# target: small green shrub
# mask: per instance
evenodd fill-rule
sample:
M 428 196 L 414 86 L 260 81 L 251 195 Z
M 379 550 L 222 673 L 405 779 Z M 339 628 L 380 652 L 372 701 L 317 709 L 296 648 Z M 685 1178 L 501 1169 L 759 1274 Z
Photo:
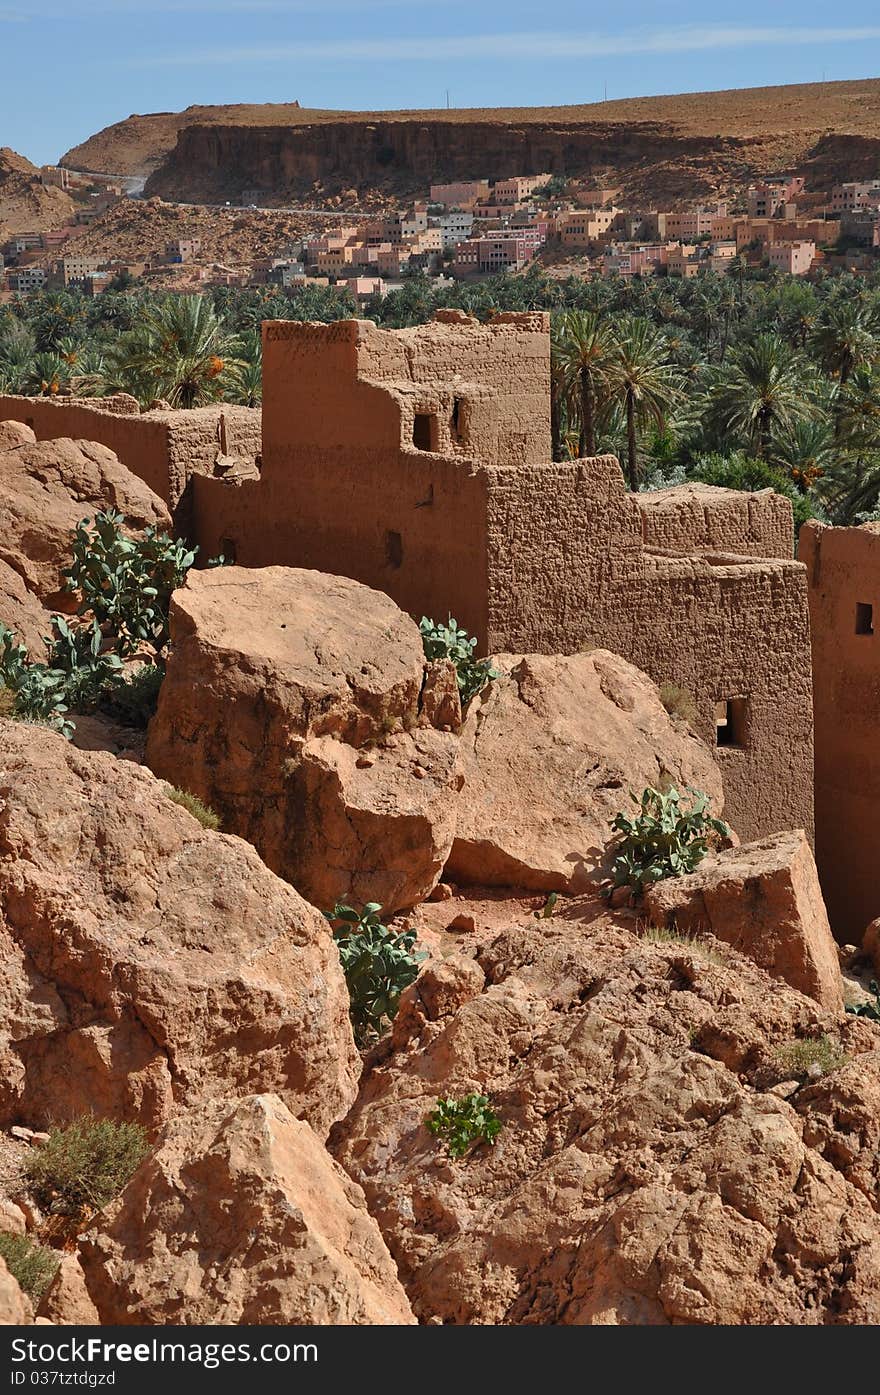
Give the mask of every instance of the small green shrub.
M 103 711 L 123 725 L 145 730 L 157 709 L 159 693 L 164 677 L 164 669 L 157 664 L 145 664 L 134 672 L 105 691 L 100 704 Z
M 198 551 L 149 526 L 138 539 L 129 537 L 123 532 L 124 517 L 112 508 L 96 514 L 91 531 L 88 518 L 78 524 L 74 533 L 72 565 L 64 571 L 66 589 L 81 596 L 78 614 L 92 613 L 101 627 L 112 635 L 117 655 L 125 656 L 136 652 L 146 643 L 159 654 L 168 642 L 169 605 L 172 592 L 182 585 Z
M 824 1034 L 817 1038 L 795 1039 L 778 1048 L 775 1054 L 775 1063 L 781 1079 L 819 1079 L 844 1065 L 848 1058 L 840 1043 Z
M 31 1191 L 39 1205 L 45 1209 L 69 1214 L 89 1210 L 100 1210 L 121 1192 L 150 1150 L 146 1132 L 139 1124 L 85 1117 L 65 1127 L 53 1129 L 47 1142 L 29 1154 L 24 1171 Z
M 694 697 L 688 690 L 674 683 L 666 682 L 659 687 L 659 694 L 661 702 L 668 714 L 673 717 L 692 724 L 696 719 L 698 714 Z
M 24 1236 L 0 1232 L 0 1256 L 26 1296 L 36 1305 L 49 1285 L 60 1263 L 60 1256 L 54 1251 L 31 1241 Z
M 104 638 L 96 619 L 92 619 L 90 623 L 72 627 L 62 615 L 53 615 L 52 620 L 55 635 L 45 640 L 48 657 L 48 669 L 64 675 L 64 696 L 69 708 L 80 713 L 94 707 L 105 689 L 114 685 L 120 680 L 122 667 L 121 659 L 115 653 L 103 652 Z
M 491 1107 L 487 1096 L 471 1092 L 458 1101 L 452 1098 L 438 1099 L 436 1107 L 426 1119 L 426 1125 L 433 1134 L 445 1141 L 450 1155 L 455 1158 L 463 1158 L 476 1143 L 485 1142 L 493 1146 L 503 1125 Z
M 869 985 L 869 990 L 873 997 L 873 1001 L 869 1000 L 854 1004 L 847 1005 L 846 1009 L 847 1013 L 880 1022 L 880 987 L 876 981 L 872 980 Z
M 425 656 L 429 661 L 449 659 L 455 667 L 462 708 L 492 680 L 501 676 L 492 666 L 489 660 L 476 660 L 473 655 L 478 640 L 471 636 L 450 616 L 445 626 L 423 616 L 419 625 Z
M 70 738 L 74 727 L 67 717 L 68 707 L 66 700 L 66 676 L 63 672 L 50 670 L 46 665 L 31 662 L 26 647 L 16 643 L 14 633 L 5 625 L 0 622 L 0 684 L 12 697 L 11 705 L 7 697 L 8 715 L 19 720 L 42 722 Z
M 176 787 L 166 784 L 165 791 L 171 800 L 185 809 L 205 828 L 214 831 L 220 829 L 220 818 L 212 809 L 201 801 L 198 797 Z
M 630 792 L 639 811 L 633 819 L 621 812 L 612 821 L 611 828 L 617 835 L 612 871 L 614 886 L 630 886 L 639 895 L 648 886 L 660 880 L 693 872 L 706 855 L 713 837 L 727 837 L 730 831 L 724 822 L 708 815 L 708 797 L 700 791 L 690 790 L 691 800 L 689 807 L 683 807 L 681 797 L 675 786 L 663 792 L 650 787 L 644 790 L 640 799 Z
M 417 977 L 424 954 L 413 952 L 416 934 L 412 929 L 398 934 L 383 924 L 379 915 L 380 903 L 366 903 L 360 912 L 343 903 L 337 903 L 325 917 L 331 922 L 350 996 L 350 1015 L 356 1041 L 361 1048 L 380 1034 L 396 1015 L 401 993 Z

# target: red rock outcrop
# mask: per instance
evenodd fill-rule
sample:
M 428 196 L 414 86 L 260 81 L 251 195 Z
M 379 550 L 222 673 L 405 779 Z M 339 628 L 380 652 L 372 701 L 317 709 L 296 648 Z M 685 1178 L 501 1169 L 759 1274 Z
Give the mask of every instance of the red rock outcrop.
M 481 993 L 477 976 L 427 965 L 418 994 L 423 1010 L 411 1003 L 390 1050 L 364 1079 L 357 1105 L 330 1138 L 334 1153 L 364 1189 L 419 1318 L 458 1323 L 631 1324 L 864 1324 L 880 1320 L 880 1217 L 865 1193 L 880 1100 L 866 1090 L 855 1138 L 847 1140 L 849 1105 L 863 1062 L 873 1068 L 880 1031 L 866 1023 L 844 1023 L 727 947 L 642 940 L 622 918 L 589 901 L 567 907 L 567 918 L 516 923 L 477 954 L 487 985 Z M 470 1091 L 486 1092 L 503 1125 L 494 1147 L 479 1145 L 462 1161 L 453 1160 L 423 1124 L 438 1097 L 460 1098 Z M 840 1031 L 853 1063 L 799 1094 L 795 1081 L 776 1093 L 791 1040 Z
M 32 428 L 24 423 L 13 420 L 0 420 L 0 454 L 23 445 L 36 443 L 37 438 Z
M 148 770 L 109 755 L 82 752 L 43 728 L 0 721 L 0 961 L 2 965 L 0 1122 L 22 1119 L 33 1127 L 90 1112 L 160 1125 L 174 1107 L 200 1098 L 272 1090 L 323 1135 L 353 1099 L 359 1066 L 348 1019 L 348 997 L 336 950 L 323 918 L 262 864 L 254 850 L 241 840 L 203 829 L 193 816 L 171 800 Z
M 18 643 L 23 643 L 35 659 L 42 662 L 45 658 L 44 636 L 50 635 L 52 630 L 50 614 L 27 588 L 22 577 L 5 562 L 0 559 L 0 621 L 14 631 Z
M 438 879 L 452 842 L 453 736 L 417 730 L 424 661 L 418 628 L 387 596 L 346 578 L 297 569 L 269 567 L 251 571 L 228 567 L 190 574 L 171 605 L 172 653 L 146 749 L 151 769 L 195 793 L 222 814 L 225 826 L 252 841 L 266 862 L 325 910 L 339 897 L 380 901 L 389 912 L 423 897 Z
M 119 511 L 134 530 L 152 524 L 170 530 L 171 521 L 166 505 L 107 448 L 97 443 L 64 439 L 20 445 L 0 453 L 0 559 L 19 575 L 29 591 L 47 606 L 71 610 L 71 597 L 62 591 L 61 569 L 70 564 L 71 533 L 81 519 L 111 506 Z
M 715 814 L 722 814 L 721 775 L 710 751 L 685 725 L 675 725 L 661 704 L 655 684 L 631 664 L 604 649 L 566 656 L 497 656 L 492 663 L 504 674 L 471 704 L 462 730 L 459 772 L 462 779 L 455 836 L 447 871 L 454 882 L 576 892 L 605 874 L 611 819 L 630 804 L 629 794 L 670 779 L 680 788 L 692 785 L 708 793 Z
M 270 1094 L 233 1101 L 214 1100 L 177 1115 L 121 1196 L 79 1243 L 86 1284 L 103 1322 L 126 1324 L 410 1324 L 413 1315 L 375 1221 L 368 1215 L 361 1191 L 332 1160 L 307 1124 L 295 1119 L 279 1098 Z
M 832 1011 L 843 1011 L 843 993 L 837 950 L 828 921 L 813 854 L 803 830 L 796 830 L 718 853 L 707 858 L 692 875 L 661 881 L 646 891 L 644 911 L 654 925 L 671 927 L 686 934 L 707 932 L 732 945 L 775 976 L 813 998 Z
M 77 1253 L 64 1253 L 61 1257 L 59 1266 L 49 1286 L 40 1301 L 37 1310 L 38 1316 L 54 1324 L 85 1326 L 99 1323 L 99 1314 L 88 1293 L 80 1261 Z
M 33 1312 L 31 1304 L 8 1269 L 4 1260 L 0 1256 L 0 1325 L 25 1325 L 33 1322 Z

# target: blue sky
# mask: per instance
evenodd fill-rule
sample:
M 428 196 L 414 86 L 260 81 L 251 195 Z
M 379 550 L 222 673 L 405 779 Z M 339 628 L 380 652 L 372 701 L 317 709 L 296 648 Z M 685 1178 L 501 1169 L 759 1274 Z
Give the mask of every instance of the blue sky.
M 39 162 L 50 161 L 93 132 L 131 113 L 179 109 L 194 103 L 287 101 L 297 98 L 306 106 L 357 109 L 443 106 L 448 98 L 453 106 L 545 105 L 592 101 L 615 97 L 880 75 L 880 10 L 875 0 L 851 0 L 837 7 L 813 0 L 745 0 L 716 8 L 689 0 L 613 5 L 560 0 L 543 7 L 530 0 L 326 0 L 39 0 L 0 0 L 0 57 L 4 58 L 0 103 L 0 141 Z

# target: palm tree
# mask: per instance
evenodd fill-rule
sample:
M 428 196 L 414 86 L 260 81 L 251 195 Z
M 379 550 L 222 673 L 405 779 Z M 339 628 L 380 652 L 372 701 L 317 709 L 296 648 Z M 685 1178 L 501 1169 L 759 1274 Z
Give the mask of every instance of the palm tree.
M 841 385 L 845 384 L 855 369 L 877 360 L 880 349 L 877 338 L 878 318 L 875 311 L 860 301 L 853 299 L 841 300 L 827 307 L 811 336 L 812 346 L 823 368 L 838 377 Z
M 731 365 L 726 367 L 709 393 L 709 406 L 723 432 L 744 440 L 755 455 L 763 460 L 767 455 L 772 433 L 785 435 L 791 431 L 797 422 L 814 415 L 814 408 L 806 394 L 806 377 L 801 361 L 786 342 L 774 334 L 761 334 L 738 349 Z
M 262 345 L 260 332 L 251 331 L 240 339 L 241 366 L 238 371 L 237 385 L 232 395 L 237 403 L 251 407 L 259 406 L 262 400 Z
M 662 432 L 667 412 L 681 400 L 680 375 L 671 358 L 666 336 L 647 319 L 635 318 L 624 322 L 620 329 L 610 376 L 613 389 L 623 407 L 626 425 L 627 447 L 627 473 L 630 489 L 636 492 L 639 488 L 638 445 L 638 430 L 649 423 Z
M 835 416 L 841 443 L 847 446 L 875 447 L 880 445 L 880 364 L 856 367 L 845 383 L 838 389 L 835 404 Z
M 835 438 L 833 426 L 828 420 L 817 418 L 798 420 L 784 436 L 775 436 L 770 449 L 770 460 L 772 464 L 784 470 L 802 493 L 809 493 L 815 486 L 817 481 L 833 469 L 840 453 Z
M 175 407 L 189 408 L 223 399 L 228 389 L 233 389 L 241 366 L 236 339 L 207 298 L 199 295 L 171 296 L 154 307 L 146 309 L 140 324 L 121 340 L 113 356 L 116 378 L 120 386 L 132 392 L 144 403 L 161 397 Z
M 597 410 L 608 389 L 616 348 L 609 324 L 597 314 L 589 311 L 568 311 L 555 322 L 552 349 L 554 371 L 553 386 L 557 409 L 564 403 L 569 423 L 579 427 L 579 453 L 582 457 L 596 455 L 596 436 Z

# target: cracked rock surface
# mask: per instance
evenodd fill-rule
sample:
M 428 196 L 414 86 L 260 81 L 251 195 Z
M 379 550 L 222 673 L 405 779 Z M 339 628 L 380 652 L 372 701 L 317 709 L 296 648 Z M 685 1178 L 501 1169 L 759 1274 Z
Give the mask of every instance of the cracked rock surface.
M 360 1065 L 348 1021 L 348 996 L 336 949 L 324 918 L 267 868 L 242 840 L 204 829 L 192 815 L 169 799 L 162 784 L 146 770 L 103 753 L 81 752 L 45 728 L 0 720 L 0 1123 L 41 1127 L 86 1113 L 137 1120 L 154 1130 L 177 1107 L 199 1099 L 273 1091 L 322 1138 L 353 1100 Z

